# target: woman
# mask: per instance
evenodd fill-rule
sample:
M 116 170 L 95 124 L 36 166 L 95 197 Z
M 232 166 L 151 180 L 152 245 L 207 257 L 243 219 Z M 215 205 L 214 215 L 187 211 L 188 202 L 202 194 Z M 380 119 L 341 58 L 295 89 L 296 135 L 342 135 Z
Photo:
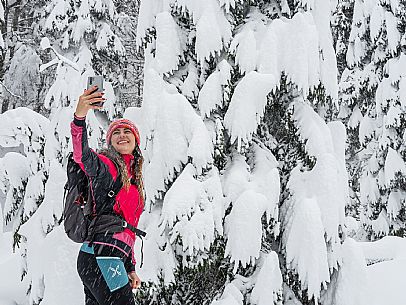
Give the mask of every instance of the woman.
M 78 256 L 77 264 L 78 272 L 84 286 L 86 305 L 106 305 L 135 304 L 132 289 L 138 288 L 141 282 L 135 271 L 134 251 L 135 233 L 130 229 L 137 226 L 144 204 L 142 176 L 142 168 L 143 160 L 139 146 L 140 138 L 136 126 L 129 120 L 121 119 L 113 122 L 109 127 L 106 139 L 108 147 L 99 153 L 94 152 L 88 145 L 85 119 L 89 109 L 101 109 L 104 101 L 103 92 L 95 92 L 96 86 L 87 90 L 80 96 L 71 126 L 73 146 L 73 158 L 87 174 L 90 182 L 90 190 L 93 197 L 95 215 L 103 214 L 113 216 L 116 220 L 121 216 L 125 225 L 118 230 L 107 230 L 93 234 L 91 242 L 84 242 Z M 121 181 L 114 203 L 107 207 L 103 205 L 101 194 L 105 194 L 107 190 Z M 99 213 L 102 205 L 102 213 Z

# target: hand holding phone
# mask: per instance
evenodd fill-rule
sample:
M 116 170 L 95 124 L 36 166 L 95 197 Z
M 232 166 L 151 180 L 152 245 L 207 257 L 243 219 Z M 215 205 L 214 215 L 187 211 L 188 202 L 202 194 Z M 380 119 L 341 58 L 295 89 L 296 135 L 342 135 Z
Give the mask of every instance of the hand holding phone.
M 88 78 L 88 87 L 79 98 L 75 111 L 75 115 L 79 117 L 85 117 L 90 109 L 97 110 L 101 110 L 106 99 L 102 96 L 104 95 L 103 80 L 102 76 L 93 76 Z

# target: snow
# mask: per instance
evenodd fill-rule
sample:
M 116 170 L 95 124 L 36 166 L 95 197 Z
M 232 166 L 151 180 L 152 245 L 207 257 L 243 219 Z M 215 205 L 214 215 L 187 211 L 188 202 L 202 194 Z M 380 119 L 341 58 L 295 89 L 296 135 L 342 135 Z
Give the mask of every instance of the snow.
M 389 220 L 385 211 L 386 210 L 382 210 L 379 215 L 378 218 L 371 221 L 371 224 L 373 232 L 379 236 L 384 236 L 389 234 Z
M 363 252 L 359 244 L 351 238 L 347 238 L 343 244 L 342 251 L 342 264 L 336 280 L 337 282 L 333 298 L 331 301 L 324 304 L 349 305 L 368 305 L 365 299 L 368 291 L 365 285 L 368 279 L 367 268 Z
M 252 133 L 254 133 L 263 116 L 267 100 L 267 95 L 276 85 L 275 77 L 269 74 L 264 74 L 253 71 L 245 76 L 238 84 L 236 87 L 226 114 L 224 120 L 225 125 L 231 134 L 231 140 L 233 143 L 236 139 L 245 141 L 249 141 L 252 137 Z M 246 103 L 249 99 L 250 103 Z
M 359 243 L 363 250 L 364 255 L 367 262 L 385 261 L 390 260 L 406 259 L 406 239 L 404 238 L 393 236 L 386 236 L 379 240 L 372 242 L 361 242 Z
M 19 108 L 8 111 L 0 115 L 0 120 L 2 123 L 0 126 L 0 145 L 4 147 L 18 147 L 22 142 L 26 154 L 30 149 L 31 144 L 29 140 L 30 136 L 35 141 L 37 141 L 45 134 L 49 124 L 49 120 L 30 109 L 23 107 L 19 107 Z
M 202 120 L 193 109 L 185 97 L 177 92 L 171 85 L 164 84 L 162 77 L 157 74 L 152 69 L 146 72 L 145 79 L 145 86 L 149 89 L 150 85 L 152 90 L 145 89 L 144 101 L 150 104 L 141 110 L 142 115 L 145 123 L 140 129 L 142 130 L 141 134 L 148 139 L 154 138 L 152 149 L 152 159 L 148 159 L 148 162 L 145 168 L 145 181 L 147 196 L 153 200 L 159 196 L 159 191 L 165 190 L 164 183 L 174 179 L 175 172 L 180 171 L 182 164 L 186 164 L 189 156 L 196 168 L 197 173 L 201 173 L 202 169 L 212 162 L 213 145 L 209 133 Z M 171 147 L 171 150 L 166 149 L 165 147 Z
M 309 298 L 314 297 L 317 301 L 320 297 L 320 287 L 322 284 L 330 281 L 329 268 L 327 260 L 327 250 L 324 238 L 324 231 L 321 219 L 321 214 L 316 198 L 299 198 L 294 199 L 295 209 L 292 219 L 292 223 L 289 227 L 289 233 L 285 242 L 286 246 L 287 262 L 288 269 L 296 269 L 302 284 L 302 289 L 308 289 L 308 294 Z
M 217 106 L 223 106 L 223 97 L 224 95 L 223 86 L 227 85 L 231 78 L 231 66 L 226 60 L 222 60 L 218 65 L 218 69 L 209 75 L 199 93 L 198 99 L 198 103 L 202 118 L 203 117 L 209 117 L 212 110 L 216 109 Z
M 294 102 L 293 106 L 295 111 L 294 116 L 297 121 L 300 137 L 307 140 L 306 145 L 306 149 L 309 154 L 317 158 L 317 162 L 311 171 L 298 174 L 297 176 L 292 173 L 291 178 L 291 189 L 302 196 L 315 196 L 318 202 L 327 239 L 337 243 L 338 239 L 337 225 L 344 223 L 344 209 L 348 194 L 346 183 L 346 170 L 344 164 L 344 145 L 346 139 L 345 132 L 340 125 L 336 125 L 330 124 L 330 128 L 322 120 L 309 106 L 301 102 Z
M 235 35 L 231 43 L 230 48 L 230 52 L 235 52 L 236 56 L 235 60 L 238 65 L 241 74 L 247 73 L 255 70 L 257 65 L 257 40 L 255 36 L 256 31 L 260 31 L 261 25 L 264 29 L 264 25 L 259 21 L 257 25 L 253 20 L 252 22 L 248 22 L 241 28 L 240 32 Z
M 226 232 L 228 239 L 226 249 L 226 255 L 231 254 L 231 260 L 235 263 L 234 272 L 236 272 L 240 261 L 243 267 L 250 263 L 252 258 L 258 258 L 260 253 L 262 234 L 262 225 L 261 218 L 265 211 L 266 207 L 267 198 L 263 195 L 252 190 L 248 190 L 243 192 L 233 204 L 233 208 L 230 215 L 227 217 Z
M 385 11 L 385 19 L 388 43 L 388 48 L 391 53 L 395 53 L 397 49 L 398 45 L 400 41 L 400 34 L 397 28 L 398 26 L 397 22 L 397 18 L 393 15 L 393 13 Z
M 196 52 L 199 62 L 203 63 L 205 59 L 212 57 L 223 48 L 223 44 L 227 43 L 231 37 L 231 27 L 219 6 L 217 1 L 209 0 L 205 4 L 205 8 L 196 25 Z
M 23 186 L 23 181 L 27 179 L 30 174 L 30 170 L 28 161 L 26 157 L 21 154 L 14 152 L 8 152 L 0 161 L 2 166 L 0 167 L 2 172 L 1 171 L 2 176 L 6 176 L 8 181 L 13 187 L 18 188 Z
M 265 305 L 271 302 L 275 303 L 279 300 L 277 295 L 282 289 L 282 275 L 279 268 L 279 260 L 276 252 L 272 252 L 263 256 L 263 264 L 257 276 L 254 288 L 253 288 L 251 296 L 251 300 L 252 304 L 259 305 Z
M 388 149 L 388 153 L 386 157 L 385 164 L 385 182 L 388 187 L 393 179 L 394 181 L 395 179 L 395 174 L 399 172 L 406 176 L 406 165 L 399 153 L 394 150 L 395 149 L 389 148 Z
M 25 296 L 25 292 L 28 286 L 26 278 L 23 282 L 20 281 L 21 267 L 21 257 L 19 252 L 13 253 L 11 249 L 13 237 L 11 232 L 9 232 L 4 234 L 3 238 L 0 237 L 0 270 L 2 270 L 2 277 L 0 280 L 0 304 L 5 305 L 14 305 L 18 304 L 24 305 L 28 305 L 28 303 Z
M 171 244 L 178 238 L 182 239 L 183 251 L 192 257 L 194 252 L 208 250 L 214 240 L 215 229 L 220 230 L 223 214 L 223 206 L 220 180 L 216 171 L 211 172 L 212 176 L 205 181 L 199 181 L 194 178 L 197 174 L 196 169 L 189 163 L 167 192 L 163 202 L 160 225 L 162 232 L 167 226 L 171 231 L 169 235 Z
M 332 97 L 338 108 L 338 97 L 337 78 L 338 72 L 335 51 L 333 47 L 333 40 L 330 25 L 331 13 L 329 1 L 321 0 L 314 0 L 314 8 L 311 12 L 318 32 L 320 55 L 319 53 L 320 67 L 320 81 L 324 86 L 328 95 Z
M 331 8 L 337 1 L 313 0 L 279 1 L 278 5 L 256 8 L 258 1 L 225 0 L 141 0 L 137 29 L 136 46 L 145 50 L 145 63 L 142 108 L 126 108 L 124 116 L 136 122 L 141 134 L 147 202 L 138 227 L 148 232 L 144 242 L 144 265 L 140 266 L 141 239 L 136 240 L 137 271 L 144 282 L 169 285 L 176 281 L 180 266 L 194 267 L 203 261 L 218 236 L 225 244 L 224 260 L 235 268 L 212 305 L 272 304 L 301 305 L 297 295 L 306 290 L 309 299 L 324 305 L 399 305 L 404 303 L 403 287 L 406 264 L 405 238 L 386 237 L 374 242 L 357 242 L 348 236 L 361 236 L 370 229 L 373 238 L 380 238 L 403 225 L 399 220 L 404 209 L 406 195 L 403 189 L 394 189 L 400 175 L 406 175 L 403 144 L 406 137 L 397 135 L 405 109 L 406 75 L 406 55 L 397 55 L 402 46 L 399 20 L 403 7 L 399 0 L 381 0 L 348 1 L 355 6 L 347 55 L 347 69 L 342 76 L 343 101 L 339 117 L 348 125 L 335 121 L 326 122 L 317 110 L 328 106 L 310 103 L 307 99 L 312 90 L 320 85 L 334 104 L 338 99 L 337 79 L 338 73 L 331 29 Z M 0 278 L 0 303 L 13 305 L 44 304 L 80 304 L 84 302 L 83 288 L 75 267 L 79 245 L 71 242 L 57 223 L 62 214 L 63 188 L 66 178 L 64 163 L 71 146 L 69 127 L 78 96 L 82 93 L 89 75 L 94 75 L 100 54 L 113 54 L 120 58 L 127 55 L 115 27 L 109 24 L 117 18 L 112 0 L 76 1 L 52 0 L 46 9 L 48 16 L 43 25 L 46 31 L 59 33 L 58 45 L 52 46 L 46 36 L 41 42 L 42 50 L 49 50 L 53 59 L 41 65 L 37 72 L 53 73 L 48 67 L 55 67 L 55 78 L 43 101 L 50 113 L 48 119 L 26 108 L 17 108 L 0 115 L 0 147 L 22 148 L 22 153 L 8 152 L 0 161 L 0 188 L 5 194 L 5 202 L 0 204 L 0 220 L 12 218 L 7 228 L 13 232 L 0 232 L 0 269 L 8 275 Z M 269 147 L 278 150 L 277 138 L 266 144 L 255 132 L 263 122 L 265 106 L 273 104 L 270 93 L 291 88 L 287 101 L 298 141 L 288 143 L 301 146 L 314 163 L 310 166 L 300 161 L 291 166 L 273 155 Z M 90 112 L 87 117 L 90 147 L 98 149 L 108 121 L 122 113 L 114 97 L 120 83 L 106 81 L 105 112 Z M 346 128 L 358 133 L 361 150 L 355 157 L 365 161 L 360 168 L 349 166 L 350 170 L 359 170 L 359 194 L 349 193 L 348 144 L 356 134 L 347 139 Z M 10 252 L 15 229 L 22 236 L 20 247 L 15 254 Z M 351 200 L 357 197 L 361 205 L 354 213 L 360 220 L 345 215 L 345 207 L 357 208 Z M 376 95 L 365 104 L 358 103 L 364 90 L 373 93 L 376 87 Z M 291 279 L 289 272 L 298 277 L 295 294 L 286 283 Z M 37 53 L 29 49 L 26 61 L 40 61 Z M 95 32 L 96 40 L 87 46 L 84 37 Z M 281 88 L 280 76 L 285 74 L 288 86 Z M 375 203 L 386 206 L 380 211 L 372 210 Z M 369 39 L 381 48 L 370 50 Z M 377 68 L 375 61 L 387 62 L 384 67 Z M 10 64 L 10 75 L 20 67 Z M 226 166 L 218 169 L 218 156 Z M 367 218 L 376 212 L 380 212 L 376 220 Z M 5 11 L 0 2 L 0 20 Z M 20 283 L 21 272 L 26 272 L 24 281 Z M 239 267 L 248 267 L 241 276 Z M 149 292 L 157 293 L 153 285 Z M 245 14 L 236 18 L 235 12 Z
M 181 86 L 181 91 L 184 96 L 190 98 L 194 97 L 199 91 L 198 87 L 197 86 L 198 79 L 198 75 L 196 66 L 192 63 L 188 63 L 188 73 L 186 78 Z
M 67 237 L 62 227 L 58 227 L 54 231 L 47 235 L 43 247 L 48 250 L 43 253 L 42 260 L 48 262 L 44 266 L 42 271 L 44 275 L 44 285 L 45 287 L 42 304 L 46 305 L 59 304 L 63 305 L 74 304 L 80 304 L 84 302 L 83 286 L 77 273 L 76 266 L 76 260 L 80 245 L 72 243 Z
M 318 85 L 321 79 L 320 69 L 319 46 L 319 35 L 315 26 L 313 16 L 309 13 L 297 13 L 290 19 L 281 18 L 273 21 L 269 24 L 259 48 L 259 54 L 258 71 L 262 73 L 270 73 L 279 81 L 282 72 L 285 72 L 290 80 L 298 86 L 299 90 L 303 90 L 304 97 L 308 94 L 310 89 Z M 291 39 L 286 39 L 286 37 L 291 37 Z
M 137 273 L 143 281 L 150 281 L 156 284 L 160 282 L 159 275 L 161 274 L 166 285 L 174 281 L 174 272 L 177 265 L 174 253 L 167 236 L 161 234 L 160 223 L 160 210 L 155 209 L 150 212 L 146 211 L 140 217 L 139 228 L 149 233 L 144 237 L 144 246 L 143 267 L 140 269 L 141 255 L 141 243 L 139 239 L 136 239 L 134 251 L 136 259 L 136 263 Z
M 156 21 L 155 26 L 157 35 L 156 44 L 156 51 L 155 55 L 156 65 L 156 70 L 161 73 L 167 73 L 175 70 L 178 66 L 182 50 L 181 46 L 181 42 L 179 36 L 179 31 L 177 25 L 174 20 L 172 16 L 169 12 L 161 12 L 156 17 Z
M 350 117 L 348 124 L 349 127 L 354 129 L 359 125 L 363 118 L 363 116 L 359 108 L 359 107 L 356 106 L 353 111 Z
M 228 284 L 225 288 L 221 298 L 218 301 L 216 300 L 211 303 L 211 305 L 242 305 L 243 303 L 243 296 L 239 289 L 240 288 L 235 285 L 238 285 L 238 280 L 233 280 L 237 283 L 232 282 Z
M 143 37 L 145 36 L 147 29 L 151 28 L 155 23 L 155 17 L 157 13 L 161 12 L 162 8 L 162 1 L 157 1 L 143 0 L 140 1 L 138 21 L 137 26 L 136 44 L 139 48 L 141 46 Z
M 43 197 L 43 190 L 44 192 L 43 184 L 45 179 L 44 175 L 45 174 L 41 171 L 28 178 L 28 180 L 24 197 L 24 203 L 25 201 L 24 207 L 23 218 L 28 217 L 27 218 L 33 213 L 34 213 L 37 208 L 38 203 L 37 202 L 42 195 Z
M 226 169 L 222 177 L 223 192 L 225 196 L 225 209 L 232 203 L 233 208 L 230 214 L 226 219 L 225 232 L 228 238 L 226 246 L 226 253 L 230 255 L 231 259 L 234 263 L 234 273 L 240 264 L 244 267 L 260 255 L 262 232 L 262 227 L 261 223 L 263 214 L 267 214 L 267 220 L 276 219 L 278 214 L 278 210 L 277 203 L 279 199 L 280 188 L 279 173 L 277 169 L 277 163 L 275 158 L 269 150 L 254 145 L 253 150 L 253 168 L 249 172 L 249 166 L 244 159 L 244 157 L 236 153 L 233 157 L 233 160 Z
M 370 29 L 370 36 L 372 40 L 375 40 L 379 34 L 379 33 L 384 22 L 384 17 L 385 11 L 383 7 L 377 3 L 376 3 L 371 14 L 371 18 L 370 23 L 371 24 Z
M 376 180 L 372 175 L 371 173 L 366 173 L 364 172 L 360 179 L 360 192 L 361 196 L 360 197 L 361 203 L 365 204 L 365 205 L 369 202 L 373 203 L 378 201 L 379 195 L 380 197 L 378 186 Z
M 406 194 L 405 192 L 397 191 L 392 191 L 389 196 L 387 206 L 387 212 L 390 217 L 394 220 L 398 215 L 402 207 L 402 202 L 405 202 L 406 198 Z
M 367 289 L 368 293 L 365 299 L 366 304 L 371 305 L 397 305 L 404 304 L 405 298 L 403 293 L 404 289 L 404 278 L 406 270 L 406 259 L 400 259 L 398 260 L 379 263 L 368 267 L 368 274 Z
M 365 117 L 361 120 L 359 128 L 359 139 L 361 144 L 362 144 L 366 143 L 368 138 L 371 138 L 377 128 L 376 123 L 373 119 L 368 116 L 363 116 Z

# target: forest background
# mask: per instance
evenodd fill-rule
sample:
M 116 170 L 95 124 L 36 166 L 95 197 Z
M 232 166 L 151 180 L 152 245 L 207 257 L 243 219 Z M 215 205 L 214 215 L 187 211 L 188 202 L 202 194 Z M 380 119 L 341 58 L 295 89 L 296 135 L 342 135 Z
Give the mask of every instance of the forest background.
M 222 0 L 144 0 L 140 1 L 86 0 L 2 1 L 0 5 L 1 38 L 0 77 L 0 220 L 0 265 L 8 276 L 0 278 L 0 300 L 5 304 L 83 304 L 83 291 L 75 270 L 75 261 L 79 246 L 66 238 L 61 225 L 66 159 L 71 149 L 69 126 L 78 97 L 85 87 L 88 75 L 100 74 L 104 76 L 107 101 L 103 111 L 88 114 L 90 145 L 96 149 L 103 146 L 106 127 L 112 119 L 123 116 L 132 119 L 140 129 L 145 162 L 144 171 L 147 201 L 139 226 L 148 233 L 144 243 L 144 267 L 137 270 L 145 283 L 135 295 L 138 304 L 211 304 L 215 305 L 316 304 L 401 304 L 401 288 L 406 270 L 406 111 L 406 2 L 398 0 L 266 0 L 244 1 Z M 137 260 L 141 260 L 139 240 Z

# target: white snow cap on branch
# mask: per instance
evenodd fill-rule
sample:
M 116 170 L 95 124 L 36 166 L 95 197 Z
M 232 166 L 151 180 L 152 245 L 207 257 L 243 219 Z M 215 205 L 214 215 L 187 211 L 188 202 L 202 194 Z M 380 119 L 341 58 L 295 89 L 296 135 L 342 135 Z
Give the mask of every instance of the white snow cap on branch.
M 400 154 L 392 148 L 388 148 L 388 152 L 385 161 L 385 171 L 384 169 L 385 177 L 385 182 L 387 186 L 390 186 L 391 181 L 396 179 L 395 178 L 396 173 L 401 173 L 406 176 L 406 165 Z
M 288 229 L 285 235 L 286 253 L 286 257 L 288 268 L 296 271 L 301 282 L 301 290 L 308 289 L 308 299 L 314 297 L 316 301 L 320 298 L 320 286 L 330 281 L 329 269 L 326 244 L 324 238 L 324 231 L 323 224 L 321 220 L 321 212 L 316 198 L 305 196 L 304 191 L 305 186 L 304 179 L 298 169 L 292 172 L 289 188 L 296 190 L 296 192 L 291 199 L 294 206 L 293 214 L 289 221 Z M 299 194 L 298 189 L 302 192 Z
M 269 253 L 262 256 L 262 265 L 256 275 L 255 285 L 252 291 L 251 296 L 251 304 L 260 305 L 277 304 L 278 300 L 278 294 L 282 289 L 282 276 L 279 265 L 279 261 L 278 256 L 276 252 L 273 251 Z
M 330 24 L 331 20 L 331 9 L 329 1 L 321 0 L 314 0 L 314 7 L 311 11 L 317 29 L 319 41 L 319 50 L 320 80 L 326 90 L 326 93 L 333 98 L 336 103 L 338 109 L 338 88 L 337 79 L 338 75 L 337 62 L 334 48 L 333 47 L 333 41 Z
M 107 23 L 102 23 L 101 29 L 98 36 L 96 43 L 96 47 L 98 50 L 102 50 L 108 48 L 109 42 L 109 41 L 113 41 L 114 49 L 113 47 L 114 52 L 121 56 L 125 54 L 125 49 L 121 42 L 121 41 L 113 32 L 110 27 Z
M 4 21 L 4 7 L 2 1 L 0 4 L 0 20 L 3 21 Z
M 44 183 L 45 177 L 43 171 L 40 171 L 29 177 L 26 187 L 24 198 L 24 208 L 23 217 L 29 218 L 33 212 L 35 212 L 38 207 L 37 201 L 44 195 Z
M 223 106 L 223 98 L 224 94 L 222 86 L 225 86 L 231 78 L 231 66 L 226 60 L 222 60 L 219 64 L 216 71 L 209 75 L 199 93 L 198 103 L 202 118 L 209 117 L 212 110 L 216 109 L 217 106 Z
M 60 219 L 62 215 L 63 209 L 63 205 L 64 187 L 66 180 L 66 171 L 59 162 L 55 159 L 50 160 L 49 173 L 49 178 L 47 183 L 45 187 L 45 193 L 44 199 L 37 213 L 41 215 L 39 219 L 40 223 L 44 232 L 48 232 L 49 228 L 55 226 L 55 218 Z
M 177 267 L 177 262 L 172 248 L 168 238 L 165 234 L 161 234 L 161 228 L 159 227 L 160 221 L 160 209 L 152 209 L 152 212 L 145 211 L 141 216 L 138 226 L 140 228 L 148 233 L 144 239 L 144 264 L 149 268 L 138 268 L 137 272 L 143 280 L 153 282 L 159 285 L 160 281 L 160 275 L 162 276 L 165 284 L 169 284 L 175 282 L 175 277 L 174 272 Z M 138 263 L 141 259 L 140 255 L 141 253 L 141 243 L 136 240 L 134 252 L 136 256 L 136 260 Z
M 2 122 L 0 126 L 0 146 L 7 147 L 17 147 L 21 144 L 23 144 L 25 153 L 29 151 L 34 142 L 39 140 L 40 137 L 44 137 L 45 133 L 48 131 L 49 121 L 48 119 L 36 112 L 28 108 L 20 107 L 15 109 L 9 110 L 0 115 L 0 121 Z
M 156 31 L 156 50 L 155 54 L 156 68 L 157 72 L 161 73 L 165 73 L 170 72 L 174 70 L 178 67 L 180 56 L 182 55 L 181 42 L 179 36 L 179 30 L 177 25 L 172 16 L 169 12 L 165 11 L 160 13 L 156 16 L 156 21 L 155 25 Z
M 202 171 L 202 169 L 212 163 L 213 145 L 207 129 L 202 120 L 197 114 L 185 97 L 177 92 L 176 88 L 164 82 L 162 78 L 157 72 L 152 69 L 147 69 L 145 73 L 144 107 L 141 109 L 143 119 L 141 128 L 146 139 L 154 139 L 150 150 L 151 158 L 145 168 L 146 191 L 149 199 L 153 201 L 158 197 L 158 192 L 166 189 L 164 184 L 173 180 L 175 173 L 180 171 L 183 164 L 187 164 L 190 157 L 199 175 Z M 170 152 L 166 147 L 171 147 Z
M 399 215 L 399 213 L 401 210 L 403 206 L 406 201 L 406 192 L 400 191 L 391 191 L 391 192 L 388 199 L 387 207 L 387 211 L 388 215 L 391 219 L 391 220 L 395 220 Z
M 295 83 L 302 90 L 306 98 L 311 88 L 316 87 L 319 83 L 323 84 L 327 92 L 333 99 L 337 100 L 337 74 L 335 54 L 332 45 L 332 39 L 329 24 L 329 17 L 330 13 L 328 4 L 322 4 L 326 1 L 316 1 L 315 8 L 309 13 L 297 13 L 290 19 L 282 18 L 274 20 L 266 25 L 260 21 L 259 12 L 255 10 L 251 11 L 248 17 L 253 20 L 246 23 L 235 36 L 231 42 L 230 49 L 235 52 L 237 62 L 241 71 L 247 73 L 255 69 L 261 73 L 272 74 L 278 81 L 283 71 L 287 75 L 288 79 Z
M 176 1 L 172 0 L 174 5 L 182 9 L 183 12 L 187 12 L 191 15 L 196 28 L 196 39 L 195 50 L 198 60 L 202 64 L 206 58 L 208 59 L 213 56 L 223 48 L 223 46 L 227 44 L 231 38 L 231 26 L 219 4 L 218 0 L 213 0 L 199 1 L 201 0 Z
M 164 3 L 160 1 L 142 0 L 140 6 L 140 16 L 143 16 L 138 20 L 137 31 L 137 46 L 141 46 L 142 40 L 145 36 L 147 29 L 156 26 L 156 18 L 159 13 L 169 10 L 171 5 L 181 10 L 184 14 L 188 13 L 191 17 L 196 28 L 196 38 L 195 51 L 197 55 L 198 62 L 202 64 L 207 59 L 219 52 L 229 41 L 231 37 L 231 26 L 226 17 L 222 8 L 217 0 L 210 0 L 202 1 L 198 0 L 180 1 L 170 0 Z
M 145 37 L 147 30 L 155 25 L 155 16 L 163 10 L 163 1 L 161 0 L 156 1 L 148 0 L 141 0 L 140 2 L 138 20 L 137 25 L 136 44 L 139 48 L 142 44 L 142 39 Z
M 331 299 L 323 299 L 322 304 L 347 305 L 368 305 L 366 302 L 366 286 L 368 282 L 367 275 L 367 267 L 365 258 L 360 244 L 351 238 L 346 238 L 342 246 L 342 263 L 338 272 L 331 285 L 330 285 L 332 294 Z
M 31 173 L 28 160 L 26 157 L 19 153 L 13 152 L 8 152 L 4 157 L 0 159 L 0 181 L 4 181 L 7 180 L 13 188 L 18 188 L 23 186 L 23 181 L 27 179 Z M 3 185 L 0 189 L 5 189 Z
M 226 169 L 223 182 L 227 203 L 232 202 L 233 208 L 229 216 L 227 217 L 225 226 L 227 235 L 226 254 L 231 256 L 231 259 L 234 263 L 234 271 L 235 273 L 240 263 L 245 266 L 257 258 L 259 258 L 261 246 L 262 234 L 262 216 L 266 213 L 268 221 L 278 218 L 278 210 L 277 203 L 279 200 L 280 187 L 279 174 L 277 168 L 277 163 L 275 158 L 270 151 L 264 149 L 254 144 L 253 148 L 254 156 L 254 167 L 250 174 L 248 170 L 248 165 L 245 161 L 243 156 L 236 154 L 233 158 L 231 165 Z
M 2 2 L 0 4 L 0 20 L 4 22 L 4 8 Z M 0 35 L 0 48 L 4 48 L 4 41 L 3 36 L 4 35 Z M 1 31 L 0 33 L 1 34 Z
M 320 299 L 320 286 L 330 281 L 330 271 L 342 261 L 337 253 L 341 246 L 338 231 L 339 226 L 344 224 L 344 210 L 348 194 L 348 182 L 342 177 L 346 177 L 345 161 L 345 129 L 340 122 L 331 122 L 328 127 L 323 120 L 316 114 L 312 108 L 303 101 L 294 101 L 291 105 L 294 111 L 293 115 L 298 132 L 302 141 L 306 141 L 306 150 L 310 155 L 315 157 L 315 164 L 310 171 L 302 171 L 300 164 L 292 171 L 288 183 L 288 187 L 292 195 L 290 199 L 281 209 L 283 224 L 286 228 L 283 235 L 283 242 L 286 246 L 286 252 L 287 262 L 298 275 L 303 289 L 308 289 L 308 298 Z
M 224 123 L 231 135 L 231 142 L 233 142 L 237 139 L 240 140 L 249 141 L 252 139 L 252 135 L 256 130 L 263 116 L 267 102 L 267 96 L 270 91 L 276 87 L 276 80 L 274 76 L 270 74 L 264 74 L 253 71 L 247 74 L 238 84 L 231 99 L 231 101 L 224 119 Z
M 345 167 L 343 167 L 345 140 L 345 130 L 334 128 L 330 129 L 321 118 L 314 111 L 311 107 L 303 102 L 293 102 L 292 105 L 294 109 L 294 118 L 299 131 L 300 138 L 306 141 L 306 151 L 312 156 L 316 156 L 316 163 L 311 171 L 300 173 L 303 177 L 306 188 L 300 188 L 292 187 L 293 191 L 297 189 L 305 191 L 311 197 L 315 196 L 319 205 L 327 241 L 331 240 L 334 243 L 339 241 L 338 232 L 338 226 L 344 222 L 344 209 L 347 199 L 344 194 L 348 194 L 348 187 L 346 181 L 343 181 L 339 174 L 345 175 Z M 332 130 L 336 136 L 333 143 Z
M 220 179 L 216 169 L 210 171 L 206 180 L 200 181 L 196 180 L 197 172 L 193 165 L 189 163 L 184 169 L 167 192 L 163 202 L 160 227 L 163 232 L 167 226 L 170 230 L 170 242 L 173 243 L 177 238 L 181 238 L 184 252 L 191 256 L 199 251 L 207 251 L 213 242 L 215 237 L 215 231 L 222 235 L 222 220 L 224 212 L 223 201 Z
M 247 73 L 251 71 L 256 70 L 258 63 L 258 50 L 261 43 L 266 30 L 265 25 L 263 21 L 264 17 L 257 9 L 251 11 L 248 15 L 248 20 L 239 30 L 234 36 L 231 42 L 230 47 L 230 52 L 235 53 L 235 61 L 238 66 L 241 73 Z M 267 55 L 271 57 L 270 53 Z
M 387 214 L 385 210 L 383 209 L 380 213 L 377 219 L 371 221 L 372 230 L 377 236 L 388 235 L 389 233 L 390 228 L 389 227 L 389 219 Z
M 233 282 L 227 284 L 220 299 L 221 300 L 216 300 L 211 303 L 211 305 L 243 305 L 243 302 L 244 298 L 240 290 L 236 285 L 237 285 L 238 280 L 234 280 Z
M 259 258 L 260 248 L 261 250 L 262 224 L 261 219 L 267 207 L 267 198 L 262 194 L 251 189 L 244 191 L 233 204 L 233 208 L 230 214 L 227 218 L 226 231 L 228 238 L 226 246 L 226 255 L 231 255 L 231 261 L 235 261 L 234 272 L 236 272 L 240 261 L 242 265 L 245 268 L 247 264 L 254 263 L 254 259 Z
M 185 97 L 192 98 L 199 92 L 199 89 L 197 85 L 198 83 L 198 72 L 196 67 L 194 63 L 190 62 L 188 65 L 187 72 L 188 70 L 187 76 L 180 87 L 181 92 Z

